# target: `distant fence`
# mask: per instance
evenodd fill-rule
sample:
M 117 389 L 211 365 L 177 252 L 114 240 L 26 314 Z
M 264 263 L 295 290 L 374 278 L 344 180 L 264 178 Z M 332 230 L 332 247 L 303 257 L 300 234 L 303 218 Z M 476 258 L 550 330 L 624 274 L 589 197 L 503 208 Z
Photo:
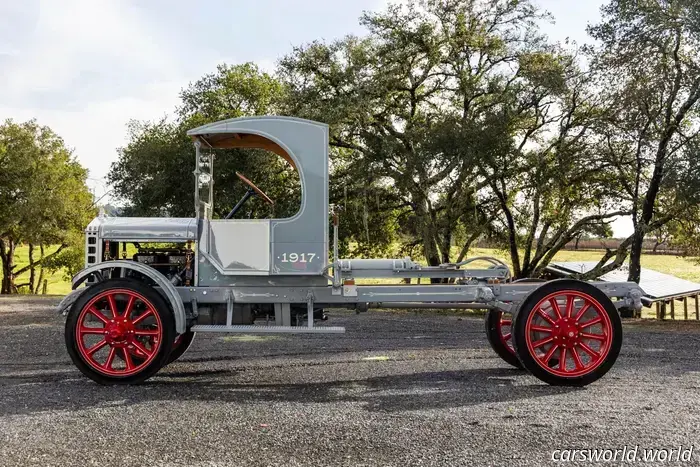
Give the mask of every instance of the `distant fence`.
M 564 249 L 569 250 L 597 250 L 616 249 L 625 239 L 582 239 L 577 242 L 573 241 L 566 244 Z M 681 255 L 685 252 L 666 243 L 659 243 L 650 239 L 645 239 L 643 243 L 642 249 L 644 253 L 658 254 Z

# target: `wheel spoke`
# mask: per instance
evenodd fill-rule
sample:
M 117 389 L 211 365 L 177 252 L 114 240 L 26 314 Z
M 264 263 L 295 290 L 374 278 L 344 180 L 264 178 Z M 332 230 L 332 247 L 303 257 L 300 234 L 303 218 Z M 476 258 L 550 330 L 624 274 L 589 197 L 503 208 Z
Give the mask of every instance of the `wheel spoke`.
M 136 349 L 142 353 L 148 358 L 152 355 L 153 351 L 150 351 L 145 348 L 139 341 L 135 340 L 132 343 Z
M 502 327 L 503 326 L 508 326 L 512 325 L 512 320 L 506 319 L 501 319 L 500 323 Z
M 136 299 L 135 295 L 131 295 L 130 294 L 128 303 L 127 303 L 125 311 L 122 316 L 124 318 L 128 318 L 133 308 L 134 303 Z
M 592 326 L 601 322 L 602 322 L 602 318 L 599 316 L 587 322 L 580 324 L 579 325 L 580 328 L 584 328 Z
M 104 366 L 105 369 L 112 369 L 112 365 L 115 357 L 116 355 L 116 348 L 111 346 L 109 354 L 105 363 Z
M 566 348 L 562 348 L 560 352 L 559 370 L 562 371 L 566 371 L 566 364 L 567 350 Z
M 540 332 L 547 333 L 551 334 L 553 331 L 553 329 L 548 327 L 540 326 L 536 326 L 532 325 L 530 329 L 535 332 Z
M 545 338 L 536 342 L 532 344 L 533 348 L 538 348 L 544 345 L 553 341 L 553 337 L 550 336 L 550 337 Z
M 157 336 L 160 334 L 159 330 L 138 329 L 134 329 L 134 334 L 140 336 Z
M 565 314 L 567 318 L 570 318 L 572 314 L 574 302 L 574 296 L 572 295 L 568 295 L 567 298 L 566 306 L 566 310 Z
M 540 308 L 538 308 L 537 311 L 538 314 L 546 321 L 553 326 L 555 325 L 555 321 L 543 310 Z
M 99 319 L 102 323 L 107 324 L 109 321 L 101 312 L 93 307 L 91 307 L 88 311 L 88 313 Z
M 603 335 L 587 333 L 580 333 L 580 337 L 582 338 L 595 340 L 603 342 L 607 339 L 607 336 Z
M 99 342 L 88 349 L 86 351 L 89 357 L 90 356 L 91 356 L 99 350 L 107 345 L 107 341 L 104 339 Z
M 134 366 L 131 356 L 129 352 L 126 348 L 122 348 L 122 352 L 123 352 L 126 369 L 128 371 L 133 370 Z
M 83 326 L 81 326 L 78 331 L 81 335 L 84 334 L 95 334 L 102 335 L 106 333 L 106 329 L 104 328 L 91 328 Z
M 596 359 L 600 358 L 600 354 L 594 350 L 589 347 L 589 346 L 582 342 L 578 342 L 577 345 L 579 346 L 587 353 L 592 357 Z
M 572 354 L 575 365 L 577 370 L 583 369 L 584 367 L 583 363 L 575 347 L 573 348 L 572 349 Z
M 118 313 L 115 300 L 114 299 L 114 295 L 110 293 L 107 297 L 109 303 L 110 309 L 112 313 L 112 317 L 115 318 L 119 316 Z
M 154 314 L 153 309 L 149 308 L 145 311 L 145 312 L 132 321 L 132 323 L 134 326 L 138 324 L 148 317 Z
M 549 302 L 554 312 L 557 319 L 561 319 L 562 317 L 560 309 L 556 299 L 556 297 L 554 297 L 549 299 Z
M 512 336 L 512 334 L 511 333 L 507 333 L 503 335 L 503 340 L 506 341 L 510 340 Z
M 549 361 L 552 357 L 558 348 L 559 346 L 558 344 L 554 344 L 543 358 L 543 362 L 547 365 Z
M 574 322 L 575 320 L 576 324 L 589 308 L 590 308 L 591 304 L 586 301 L 585 301 L 583 305 L 574 318 Z

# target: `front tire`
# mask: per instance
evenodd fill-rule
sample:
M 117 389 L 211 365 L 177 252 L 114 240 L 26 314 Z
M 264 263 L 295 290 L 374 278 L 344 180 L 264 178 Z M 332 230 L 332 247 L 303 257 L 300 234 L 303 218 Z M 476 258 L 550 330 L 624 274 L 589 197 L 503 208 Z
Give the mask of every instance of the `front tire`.
M 89 287 L 75 302 L 68 314 L 65 329 L 65 339 L 68 352 L 76 367 L 87 377 L 100 384 L 138 384 L 151 377 L 168 361 L 175 338 L 175 323 L 172 311 L 158 291 L 143 283 L 128 279 L 110 279 Z
M 616 361 L 622 345 L 622 325 L 620 317 L 613 303 L 602 291 L 585 282 L 565 279 L 549 282 L 536 289 L 522 302 L 513 324 L 514 348 L 523 366 L 539 379 L 551 385 L 570 386 L 585 386 L 597 380 L 607 373 Z

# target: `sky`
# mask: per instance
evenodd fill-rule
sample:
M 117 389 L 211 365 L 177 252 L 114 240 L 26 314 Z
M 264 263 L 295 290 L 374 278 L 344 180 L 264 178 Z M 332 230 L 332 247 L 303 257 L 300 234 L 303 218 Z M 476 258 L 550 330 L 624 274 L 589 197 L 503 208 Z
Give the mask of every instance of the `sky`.
M 0 0 L 0 122 L 10 117 L 19 122 L 35 118 L 61 135 L 80 161 L 90 172 L 89 183 L 97 197 L 109 190 L 103 181 L 111 164 L 117 157 L 117 148 L 126 144 L 126 125 L 129 120 L 155 120 L 172 113 L 178 103 L 178 92 L 189 83 L 214 70 L 217 64 L 253 61 L 271 71 L 276 61 L 297 45 L 317 39 L 331 40 L 349 34 L 363 34 L 358 18 L 363 11 L 382 9 L 389 0 L 202 0 L 195 2 L 188 0 Z M 579 43 L 587 43 L 586 26 L 597 21 L 602 0 L 538 0 L 539 5 L 554 16 L 556 24 L 543 24 L 543 31 L 554 41 L 574 40 Z M 621 235 L 628 231 L 623 224 L 617 223 L 614 230 Z

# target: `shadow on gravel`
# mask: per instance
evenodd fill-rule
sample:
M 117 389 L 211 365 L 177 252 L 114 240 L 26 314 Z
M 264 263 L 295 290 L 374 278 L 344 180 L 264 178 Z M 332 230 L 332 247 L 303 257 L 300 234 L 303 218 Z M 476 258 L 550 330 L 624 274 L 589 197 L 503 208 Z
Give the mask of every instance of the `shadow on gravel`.
M 578 390 L 571 388 L 514 384 L 524 374 L 513 369 L 495 368 L 405 374 L 326 382 L 289 384 L 239 384 L 223 378 L 237 373 L 227 370 L 216 370 L 173 372 L 156 377 L 143 385 L 103 387 L 90 382 L 74 372 L 45 373 L 39 376 L 4 377 L 0 389 L 0 416 L 60 410 L 75 411 L 98 407 L 130 406 L 155 401 L 213 401 L 237 404 L 268 402 L 299 403 L 361 403 L 370 412 L 399 412 L 448 408 L 548 396 Z

